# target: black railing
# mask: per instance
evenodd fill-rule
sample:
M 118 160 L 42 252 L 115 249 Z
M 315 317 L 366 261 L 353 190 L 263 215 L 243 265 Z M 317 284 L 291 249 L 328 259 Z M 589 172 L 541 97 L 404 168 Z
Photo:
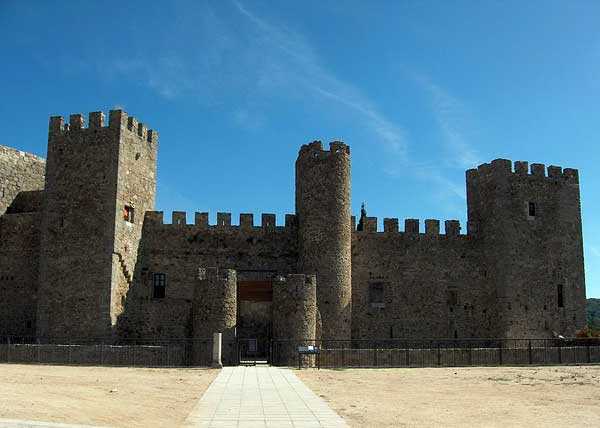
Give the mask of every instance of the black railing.
M 452 339 L 406 340 L 394 339 L 380 340 L 275 340 L 272 345 L 272 365 L 291 366 L 298 365 L 298 346 L 316 345 L 320 347 L 320 366 L 333 368 L 344 367 L 399 367 L 474 366 L 582 364 L 600 363 L 600 338 L 569 338 L 567 339 Z
M 180 338 L 158 339 L 154 338 L 132 339 L 95 338 L 93 339 L 29 337 L 25 336 L 0 336 L 0 363 L 80 365 L 123 366 L 168 367 L 210 366 L 212 359 L 212 339 L 194 339 Z

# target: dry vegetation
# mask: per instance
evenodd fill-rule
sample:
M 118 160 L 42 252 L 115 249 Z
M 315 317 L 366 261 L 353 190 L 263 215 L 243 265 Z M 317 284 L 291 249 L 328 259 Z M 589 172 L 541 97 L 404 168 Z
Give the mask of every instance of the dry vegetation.
M 16 365 L 0 365 L 0 418 L 98 425 L 133 428 L 179 427 L 219 371 L 209 369 L 158 369 L 136 368 L 83 367 Z
M 600 366 L 562 366 L 555 367 L 511 368 L 507 367 L 384 369 L 306 370 L 295 373 L 318 394 L 324 397 L 334 409 L 354 427 L 359 428 L 403 427 L 426 428 L 430 427 L 463 428 L 473 427 L 500 428 L 533 427 L 537 428 L 600 427 Z

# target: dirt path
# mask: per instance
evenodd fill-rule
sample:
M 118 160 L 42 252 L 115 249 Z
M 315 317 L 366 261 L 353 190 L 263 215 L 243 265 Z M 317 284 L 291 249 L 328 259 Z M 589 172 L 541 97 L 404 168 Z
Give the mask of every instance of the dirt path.
M 41 421 L 101 425 L 132 428 L 179 427 L 217 374 L 219 370 L 203 369 L 157 369 L 135 368 L 80 367 L 13 365 L 0 365 L 0 418 L 36 420 Z
M 537 428 L 600 427 L 600 366 L 577 367 L 562 366 L 558 367 L 515 368 L 498 367 L 488 368 L 438 368 L 392 369 L 307 370 L 295 373 L 318 394 L 324 397 L 336 411 L 354 427 L 359 428 L 405 427 L 418 428 L 440 427 L 449 428 L 512 428 L 533 427 Z

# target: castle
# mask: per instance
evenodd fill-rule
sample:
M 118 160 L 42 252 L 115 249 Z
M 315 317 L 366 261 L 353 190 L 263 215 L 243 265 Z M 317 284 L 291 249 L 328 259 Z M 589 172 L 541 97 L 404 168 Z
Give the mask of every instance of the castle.
M 230 213 L 217 213 L 217 224 L 208 225 L 208 213 L 196 213 L 193 222 L 182 212 L 172 212 L 172 222 L 165 223 L 162 212 L 154 211 L 158 134 L 121 110 L 112 110 L 106 126 L 103 112 L 90 113 L 87 128 L 83 114 L 71 115 L 67 125 L 61 117 L 50 117 L 47 160 L 0 146 L 0 335 L 55 337 L 208 337 L 214 332 L 223 332 L 225 338 L 257 338 L 260 347 L 270 339 L 318 338 L 337 339 L 505 338 L 570 336 L 585 325 L 585 288 L 578 170 L 535 164 L 498 159 L 466 172 L 468 221 L 465 235 L 458 221 L 447 220 L 442 234 L 439 220 L 425 220 L 423 234 L 417 219 L 405 219 L 403 232 L 396 218 L 383 219 L 384 231 L 377 230 L 377 218 L 361 216 L 358 228 L 350 206 L 350 147 L 333 141 L 326 150 L 320 141 L 301 146 L 296 163 L 296 214 L 285 216 L 284 226 L 278 225 L 274 214 L 262 214 L 258 227 L 252 214 L 240 214 L 239 225 L 233 225 Z

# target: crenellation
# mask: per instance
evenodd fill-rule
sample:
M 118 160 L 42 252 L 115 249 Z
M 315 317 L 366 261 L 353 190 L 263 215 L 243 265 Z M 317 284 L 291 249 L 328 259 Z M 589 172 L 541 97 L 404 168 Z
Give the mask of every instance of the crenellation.
M 216 226 L 221 227 L 225 226 L 226 227 L 230 227 L 231 225 L 231 213 L 219 212 L 217 214 L 217 222 Z
M 139 123 L 137 119 L 135 117 L 129 116 L 127 119 L 127 129 L 132 132 L 138 132 Z
M 104 127 L 105 117 L 104 113 L 101 111 L 97 111 L 99 112 L 90 112 L 89 115 L 89 128 L 92 129 L 97 129 L 102 128 Z
M 365 217 L 364 219 L 363 228 L 362 232 L 377 232 L 377 224 L 378 220 L 377 217 Z
M 399 225 L 398 218 L 384 218 L 383 222 L 384 228 L 384 232 L 387 233 L 398 233 L 399 231 Z
M 285 227 L 288 228 L 296 228 L 297 226 L 297 219 L 296 215 L 292 214 L 286 214 L 285 217 Z
M 138 136 L 139 136 L 145 141 L 147 141 L 147 137 L 148 131 L 147 126 L 143 123 L 139 122 L 141 123 L 138 123 L 137 132 Z
M 186 217 L 187 213 L 184 211 L 173 211 L 172 214 L 172 224 L 175 225 L 179 225 L 183 226 L 187 225 Z
M 418 235 L 419 233 L 419 219 L 405 219 L 405 221 L 404 232 L 408 234 Z
M 529 174 L 529 165 L 527 161 L 515 161 L 514 166 L 515 164 L 515 172 L 517 175 L 521 175 L 525 176 Z
M 531 171 L 531 175 L 537 177 L 544 177 L 546 176 L 545 171 L 545 164 L 534 163 L 530 165 Z
M 491 170 L 497 174 L 499 174 L 508 175 L 512 173 L 512 163 L 510 160 L 504 159 L 496 159 L 491 162 Z
M 123 110 L 119 109 L 109 110 L 109 128 L 116 130 L 121 129 L 128 129 L 128 117 L 127 113 Z
M 245 229 L 254 227 L 254 215 L 250 213 L 241 213 L 240 216 L 240 227 Z
M 64 117 L 62 116 L 51 116 L 49 122 L 49 133 L 64 131 L 65 124 L 64 121 Z
M 440 232 L 440 221 L 435 219 L 426 219 L 425 222 L 425 234 L 431 236 L 439 236 Z
M 85 115 L 81 114 L 72 114 L 70 115 L 69 126 L 70 124 L 69 129 L 72 130 L 80 130 L 85 128 Z
M 579 182 L 579 173 L 577 169 L 569 168 L 565 168 L 563 171 L 563 177 L 568 181 L 574 182 L 577 183 Z
M 207 212 L 195 212 L 195 225 L 201 228 L 205 228 L 209 226 L 209 213 Z
M 460 223 L 458 220 L 446 220 L 445 223 L 445 234 L 448 236 L 459 236 L 461 228 Z
M 557 179 L 562 177 L 562 168 L 558 166 L 554 166 L 550 165 L 552 166 L 548 166 L 547 170 L 548 174 L 548 177 L 551 178 Z
M 276 226 L 276 215 L 274 214 L 262 214 L 261 217 L 261 226 L 265 228 L 271 228 Z
M 158 142 L 158 132 L 154 130 L 150 129 L 147 134 L 147 142 L 155 144 L 159 143 Z

